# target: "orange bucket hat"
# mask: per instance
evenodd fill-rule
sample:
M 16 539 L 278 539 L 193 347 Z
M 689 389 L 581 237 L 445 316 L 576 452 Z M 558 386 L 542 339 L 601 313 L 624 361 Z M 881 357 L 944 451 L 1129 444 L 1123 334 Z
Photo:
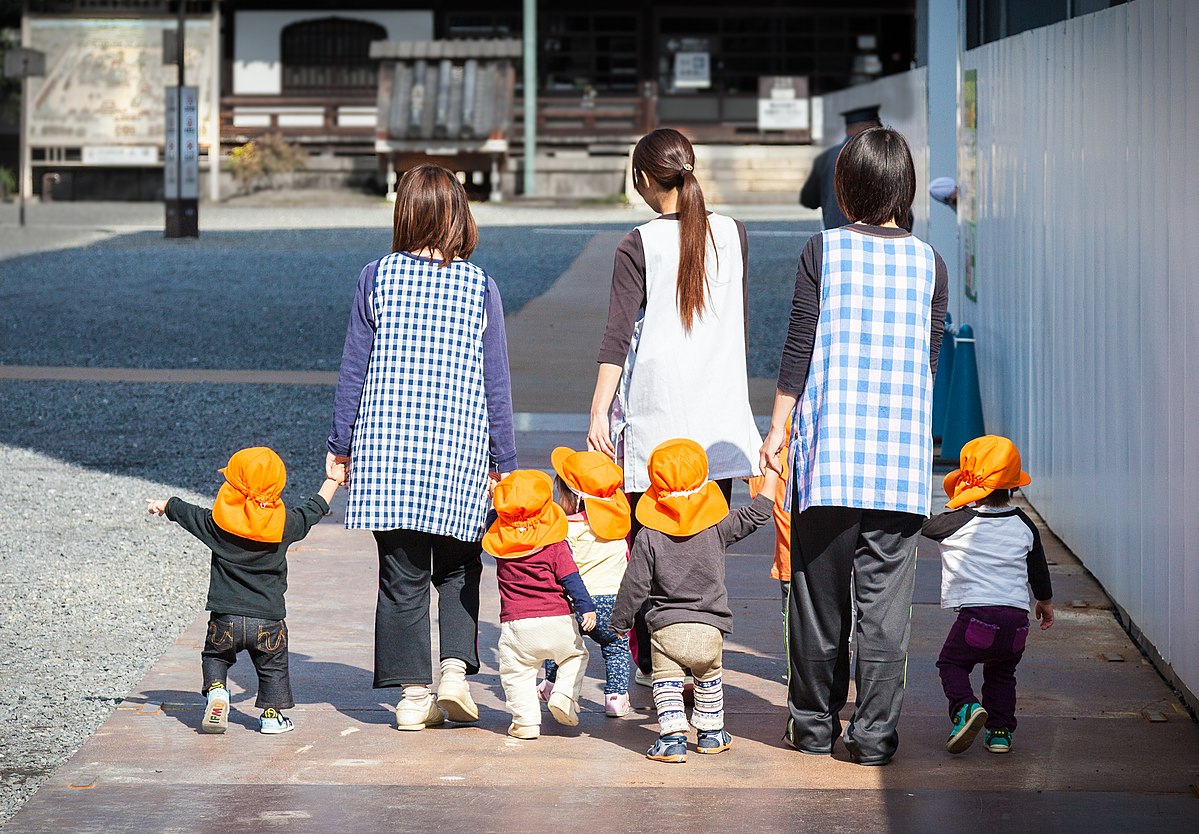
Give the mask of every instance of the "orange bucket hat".
M 946 475 L 943 484 L 944 490 L 949 497 L 948 508 L 957 508 L 981 499 L 997 489 L 1010 489 L 1027 485 L 1032 481 L 1030 475 L 1022 470 L 1019 452 L 1010 439 L 1001 436 L 987 435 L 972 440 L 963 446 L 960 455 L 960 467 Z
M 220 489 L 213 506 L 213 521 L 224 531 L 251 540 L 270 543 L 282 541 L 287 511 L 280 497 L 286 482 L 286 471 L 283 461 L 272 449 L 265 447 L 253 447 L 238 451 L 230 459 L 225 468 L 217 470 L 225 476 L 225 482 Z
M 495 485 L 493 500 L 498 517 L 483 537 L 482 546 L 484 550 L 497 558 L 510 559 L 519 558 L 548 545 L 565 540 L 568 528 L 565 512 L 552 500 L 553 480 L 543 472 L 532 470 L 517 470 Z
M 716 483 L 708 480 L 708 459 L 702 447 L 691 439 L 672 439 L 664 442 L 654 449 L 649 458 L 648 469 L 651 485 L 639 500 L 636 510 L 637 519 L 646 527 L 674 536 L 691 536 L 711 527 L 723 519 L 729 512 L 728 504 Z
M 576 452 L 568 447 L 558 447 L 551 453 L 551 462 L 556 473 L 573 491 L 583 499 L 589 521 L 596 534 L 602 539 L 615 540 L 627 536 L 631 526 L 631 510 L 629 502 L 621 487 L 623 483 L 623 470 L 604 454 L 596 451 Z

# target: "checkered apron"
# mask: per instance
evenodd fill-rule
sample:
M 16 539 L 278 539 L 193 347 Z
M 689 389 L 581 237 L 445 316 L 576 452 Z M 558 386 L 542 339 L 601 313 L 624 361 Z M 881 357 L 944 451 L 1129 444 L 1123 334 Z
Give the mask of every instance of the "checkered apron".
M 352 470 L 345 521 L 347 528 L 376 530 L 407 529 L 473 541 L 481 540 L 487 506 L 486 480 L 489 455 L 489 426 L 484 384 L 483 332 L 485 325 L 486 275 L 481 269 L 467 262 L 455 262 L 443 268 L 436 263 L 394 253 L 380 260 L 372 302 L 377 325 L 352 442 Z
M 935 260 L 932 248 L 915 237 L 887 238 L 838 229 L 824 232 L 820 308 L 812 360 L 805 387 L 794 412 L 789 458 L 796 490 L 787 490 L 801 512 L 810 506 L 838 506 L 929 514 L 932 453 L 931 421 L 932 379 L 929 366 L 931 307 L 935 283 Z

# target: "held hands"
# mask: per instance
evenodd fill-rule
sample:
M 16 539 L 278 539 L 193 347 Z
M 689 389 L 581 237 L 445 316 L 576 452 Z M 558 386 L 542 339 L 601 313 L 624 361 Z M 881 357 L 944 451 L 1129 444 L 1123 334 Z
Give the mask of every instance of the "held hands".
M 146 499 L 147 503 L 146 511 L 150 514 L 159 516 L 163 516 L 165 513 L 168 501 L 165 499 L 160 499 L 156 500 L 152 499 Z
M 781 452 L 786 442 L 783 426 L 772 425 L 766 437 L 760 450 L 760 457 L 759 462 L 761 470 L 764 474 L 771 471 L 781 476 L 783 468 L 781 457 Z
M 583 613 L 580 619 L 581 621 L 581 627 L 584 632 L 590 632 L 595 628 L 597 620 L 595 611 Z
M 1037 601 L 1035 607 L 1035 616 L 1040 621 L 1040 630 L 1047 630 L 1053 625 L 1055 618 L 1053 607 L 1052 600 Z
M 336 455 L 332 452 L 328 452 L 326 457 L 325 466 L 326 477 L 331 480 L 335 481 L 339 486 L 347 486 L 350 477 L 351 465 L 351 460 L 350 456 L 342 456 Z

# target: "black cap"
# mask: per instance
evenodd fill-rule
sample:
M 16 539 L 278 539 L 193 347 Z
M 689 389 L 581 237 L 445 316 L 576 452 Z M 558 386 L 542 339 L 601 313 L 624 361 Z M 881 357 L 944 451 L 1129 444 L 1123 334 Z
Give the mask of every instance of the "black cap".
M 846 126 L 866 122 L 881 123 L 879 115 L 880 105 L 874 105 L 843 111 L 841 114 L 844 118 Z

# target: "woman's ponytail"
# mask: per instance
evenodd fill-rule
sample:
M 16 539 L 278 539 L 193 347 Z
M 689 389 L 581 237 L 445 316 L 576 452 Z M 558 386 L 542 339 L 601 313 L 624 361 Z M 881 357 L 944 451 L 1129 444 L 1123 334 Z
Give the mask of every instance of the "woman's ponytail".
M 678 188 L 680 250 L 676 297 L 680 319 L 686 331 L 690 331 L 695 320 L 702 317 L 707 300 L 706 263 L 709 239 L 714 239 L 707 216 L 707 210 L 702 190 L 694 174 L 695 156 L 690 142 L 676 130 L 666 128 L 653 131 L 638 142 L 633 154 L 633 167 L 655 181 L 661 189 Z

